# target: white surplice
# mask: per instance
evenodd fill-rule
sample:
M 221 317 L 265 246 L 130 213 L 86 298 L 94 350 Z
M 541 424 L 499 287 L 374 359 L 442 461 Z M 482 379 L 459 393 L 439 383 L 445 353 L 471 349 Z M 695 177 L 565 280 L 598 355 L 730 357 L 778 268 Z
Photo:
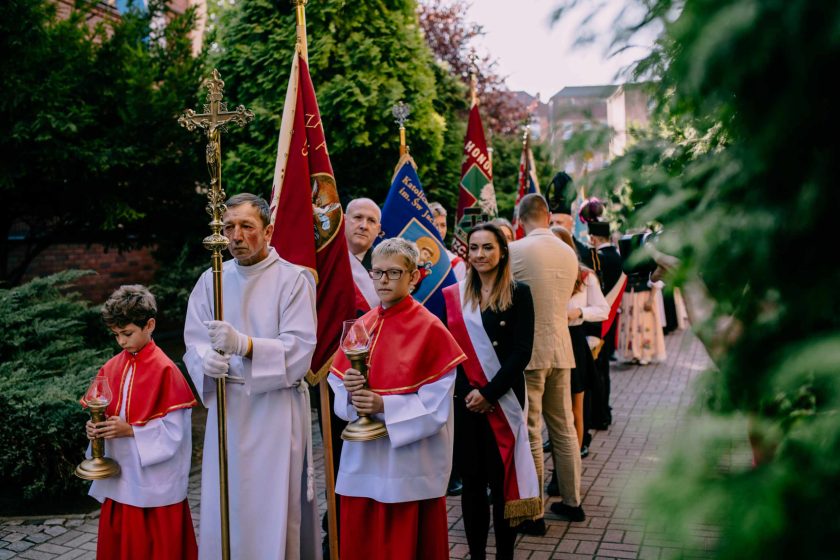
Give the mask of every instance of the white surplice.
M 308 395 L 301 381 L 309 369 L 316 339 L 315 286 L 311 274 L 303 268 L 283 261 L 272 248 L 267 258 L 253 266 L 241 266 L 231 259 L 223 265 L 224 319 L 253 340 L 252 360 L 232 355 L 229 374 L 245 382 L 227 382 L 227 431 L 231 552 L 232 558 L 242 560 L 321 559 L 316 500 L 308 501 L 306 489 L 306 444 L 311 433 Z M 217 411 L 214 380 L 203 375 L 202 358 L 211 349 L 205 322 L 213 319 L 213 293 L 212 276 L 209 270 L 201 276 L 190 297 L 185 328 L 186 353 L 183 359 L 208 411 L 203 454 L 199 554 L 201 559 L 216 560 L 221 557 L 217 427 Z
M 423 385 L 416 393 L 383 396 L 384 412 L 373 417 L 385 421 L 389 436 L 374 441 L 358 442 L 344 441 L 335 491 L 339 495 L 370 498 L 383 503 L 399 503 L 437 498 L 445 495 L 451 469 L 454 438 L 452 404 L 456 369 L 451 370 L 437 381 Z M 352 421 L 358 417 L 341 380 L 332 373 L 327 378 L 335 395 L 335 413 L 342 419 Z
M 115 459 L 120 466 L 120 473 L 114 477 L 93 481 L 88 494 L 101 502 L 108 498 L 122 504 L 145 508 L 165 506 L 180 503 L 186 498 L 192 448 L 191 443 L 191 410 L 187 408 L 170 411 L 162 417 L 153 419 L 141 426 L 132 426 L 135 436 L 109 439 L 105 440 L 105 455 Z M 132 366 L 126 374 L 119 416 L 125 421 L 129 390 L 134 372 Z
M 349 257 L 353 279 L 360 292 L 368 304 L 371 310 L 380 304 L 380 300 L 375 288 L 373 281 L 361 261 L 350 251 Z

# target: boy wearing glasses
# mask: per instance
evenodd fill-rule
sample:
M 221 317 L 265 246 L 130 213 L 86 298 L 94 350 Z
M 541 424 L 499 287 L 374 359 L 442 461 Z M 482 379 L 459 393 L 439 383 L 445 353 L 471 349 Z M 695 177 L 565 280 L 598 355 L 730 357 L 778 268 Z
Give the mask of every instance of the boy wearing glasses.
M 361 414 L 369 414 L 385 423 L 389 435 L 378 440 L 363 442 L 346 441 L 343 445 L 336 489 L 341 501 L 340 555 L 343 560 L 366 559 L 447 559 L 449 554 L 445 496 L 452 459 L 452 395 L 457 365 L 466 360 L 465 355 L 441 322 L 409 295 L 419 280 L 417 265 L 419 254 L 415 243 L 394 237 L 383 242 L 374 249 L 370 274 L 382 303 L 361 318 L 372 338 L 369 360 L 369 388 L 365 388 L 364 377 L 352 367 L 343 352 L 338 352 L 328 380 L 335 394 L 335 413 L 342 418 L 352 422 Z

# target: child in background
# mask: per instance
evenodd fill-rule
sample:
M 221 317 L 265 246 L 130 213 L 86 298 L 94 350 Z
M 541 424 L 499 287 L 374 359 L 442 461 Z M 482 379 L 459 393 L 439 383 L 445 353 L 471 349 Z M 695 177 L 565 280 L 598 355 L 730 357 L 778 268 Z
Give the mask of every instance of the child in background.
M 103 306 L 102 317 L 123 350 L 104 365 L 98 375 L 106 377 L 113 392 L 113 399 L 106 409 L 106 421 L 97 423 L 87 421 L 86 430 L 88 439 L 105 438 L 105 454 L 119 462 L 122 471 L 116 476 L 92 482 L 89 494 L 102 503 L 96 558 L 129 560 L 164 559 L 196 559 L 197 545 L 186 495 L 191 456 L 191 409 L 197 403 L 186 379 L 177 367 L 151 339 L 155 326 L 156 302 L 149 290 L 142 285 L 125 285 L 115 291 Z

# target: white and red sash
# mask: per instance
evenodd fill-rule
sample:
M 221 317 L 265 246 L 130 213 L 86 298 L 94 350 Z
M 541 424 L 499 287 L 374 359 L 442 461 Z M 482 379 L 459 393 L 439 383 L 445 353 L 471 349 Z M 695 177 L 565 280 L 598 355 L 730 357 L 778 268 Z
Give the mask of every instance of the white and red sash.
M 374 284 L 367 271 L 360 260 L 350 253 L 349 258 L 351 266 L 351 270 L 355 286 L 357 311 L 366 312 L 378 306 L 380 302 Z
M 529 444 L 526 415 L 512 390 L 508 390 L 499 400 L 494 410 L 486 414 L 498 446 L 504 469 L 504 491 L 505 509 L 504 516 L 514 526 L 526 519 L 534 519 L 542 514 L 541 490 Z M 479 309 L 472 306 L 463 309 L 465 281 L 444 289 L 448 326 L 453 336 L 468 358 L 461 364 L 465 374 L 471 385 L 480 388 L 488 384 L 502 367 L 483 325 Z
M 604 338 L 612 326 L 617 316 L 628 279 L 626 274 L 622 272 L 619 278 L 611 290 L 604 296 L 610 306 L 610 310 L 608 318 L 602 322 L 601 329 L 601 338 Z

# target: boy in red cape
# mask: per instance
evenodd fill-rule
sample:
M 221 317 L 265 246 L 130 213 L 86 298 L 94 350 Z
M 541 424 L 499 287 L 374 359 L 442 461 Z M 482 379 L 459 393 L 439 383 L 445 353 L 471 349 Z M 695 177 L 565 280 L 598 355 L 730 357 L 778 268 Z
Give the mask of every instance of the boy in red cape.
M 191 409 L 197 403 L 186 380 L 175 364 L 150 339 L 155 327 L 156 303 L 148 289 L 140 285 L 126 285 L 116 290 L 103 306 L 102 317 L 123 350 L 104 365 L 98 375 L 106 377 L 113 392 L 113 398 L 106 410 L 106 421 L 98 423 L 86 422 L 88 439 L 105 438 L 105 454 L 120 463 L 121 471 L 117 476 L 92 482 L 89 494 L 102 503 L 97 546 L 97 558 L 130 560 L 163 559 L 196 559 L 197 545 L 186 495 L 191 456 Z
M 364 379 L 340 350 L 337 354 L 328 379 L 335 394 L 335 412 L 341 418 L 353 422 L 361 412 L 385 422 L 389 435 L 378 440 L 361 442 L 344 441 L 336 487 L 341 500 L 340 557 L 344 560 L 443 560 L 449 557 L 448 534 L 445 497 L 452 461 L 452 399 L 456 367 L 467 358 L 442 323 L 409 295 L 419 279 L 417 264 L 419 253 L 413 242 L 398 237 L 383 242 L 374 249 L 370 273 L 382 304 L 361 317 L 372 339 L 368 365 L 369 389 L 364 389 Z

